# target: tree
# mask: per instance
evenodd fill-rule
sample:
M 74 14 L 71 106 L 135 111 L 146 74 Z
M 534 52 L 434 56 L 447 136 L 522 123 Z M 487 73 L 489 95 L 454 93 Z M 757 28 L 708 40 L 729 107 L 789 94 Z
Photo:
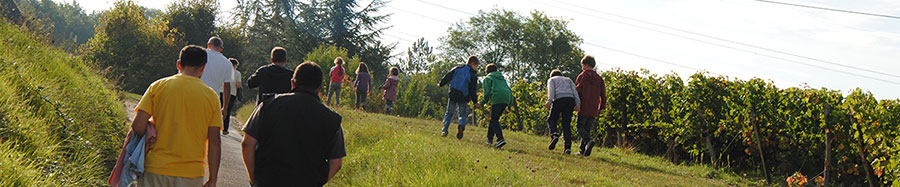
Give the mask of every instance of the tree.
M 165 20 L 166 24 L 170 29 L 169 34 L 174 34 L 178 40 L 188 44 L 204 45 L 216 30 L 215 21 L 218 9 L 218 4 L 217 0 L 195 0 L 191 1 L 185 0 L 180 0 L 171 4 L 166 8 L 166 12 L 162 14 L 160 18 Z
M 165 34 L 167 28 L 164 24 L 146 19 L 145 13 L 141 7 L 130 1 L 117 1 L 114 8 L 104 13 L 95 30 L 97 34 L 82 47 L 85 59 L 90 62 L 97 68 L 106 68 L 101 70 L 111 79 L 117 80 L 117 84 L 127 91 L 137 93 L 143 93 L 152 82 L 160 78 L 177 73 L 175 66 L 180 46 L 176 46 L 175 39 Z
M 399 59 L 399 65 L 404 71 L 415 74 L 418 73 L 424 73 L 428 71 L 430 65 L 438 60 L 433 52 L 433 47 L 429 46 L 429 43 L 422 38 L 420 38 L 410 46 L 407 51 L 407 56 L 404 60 L 403 58 Z
M 94 34 L 93 28 L 101 14 L 87 14 L 77 2 L 67 3 L 63 2 L 59 3 L 49 0 L 23 0 L 19 2 L 23 13 L 35 18 L 44 20 L 44 23 L 52 32 L 51 42 L 70 51 L 74 50 L 76 46 L 87 42 Z
M 443 53 L 450 61 L 464 62 L 469 55 L 478 55 L 483 63 L 497 63 L 514 77 L 522 77 L 527 81 L 535 81 L 545 76 L 543 72 L 558 68 L 566 75 L 573 77 L 575 73 L 580 72 L 579 60 L 585 54 L 578 46 L 583 40 L 573 32 L 567 29 L 567 21 L 551 18 L 538 11 L 534 11 L 528 17 L 519 15 L 516 12 L 498 9 L 488 12 L 480 11 L 477 15 L 464 22 L 458 23 L 451 27 L 448 35 L 441 38 Z M 533 70 L 543 70 L 538 72 Z

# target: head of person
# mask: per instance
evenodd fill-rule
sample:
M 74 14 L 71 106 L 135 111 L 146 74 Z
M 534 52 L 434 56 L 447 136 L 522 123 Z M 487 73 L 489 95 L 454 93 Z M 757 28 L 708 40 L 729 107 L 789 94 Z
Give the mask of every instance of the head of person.
M 585 55 L 581 61 L 582 69 L 585 70 L 593 70 L 596 64 L 594 57 L 590 55 Z
M 366 64 L 367 63 L 361 62 L 360 61 L 358 68 L 357 66 L 356 72 L 357 74 L 361 72 L 365 72 L 368 73 L 368 68 Z
M 389 71 L 390 71 L 390 75 L 393 76 L 398 76 L 400 72 L 398 67 L 391 67 Z
M 193 45 L 189 45 L 182 48 L 180 52 L 179 58 L 177 61 L 177 67 L 182 74 L 198 77 L 202 76 L 203 69 L 204 69 L 207 62 L 207 55 L 205 51 L 201 46 Z
M 214 36 L 209 39 L 207 44 L 207 48 L 218 52 L 222 52 L 224 49 L 224 44 L 222 40 L 218 37 Z
M 555 69 L 551 71 L 550 77 L 561 76 L 562 76 L 562 74 L 560 70 L 559 69 Z
M 486 74 L 490 74 L 490 73 L 498 71 L 498 66 L 496 64 L 492 63 L 486 66 Z
M 319 66 L 314 62 L 307 61 L 302 63 L 296 67 L 291 81 L 292 83 L 292 88 L 300 88 L 316 90 L 317 92 L 321 89 L 322 85 L 323 77 L 323 73 Z
M 468 64 L 471 68 L 476 69 L 480 63 L 479 59 L 475 55 L 471 55 L 473 56 L 468 57 L 467 62 L 467 66 Z
M 237 69 L 238 65 L 239 67 L 240 62 L 235 58 L 231 58 L 227 59 L 232 63 L 234 69 Z
M 281 47 L 275 47 L 271 50 L 270 61 L 274 64 L 278 64 L 283 65 L 287 63 L 286 50 L 285 48 Z
M 334 60 L 334 64 L 337 66 L 341 66 L 344 62 L 344 60 L 340 57 L 336 57 Z

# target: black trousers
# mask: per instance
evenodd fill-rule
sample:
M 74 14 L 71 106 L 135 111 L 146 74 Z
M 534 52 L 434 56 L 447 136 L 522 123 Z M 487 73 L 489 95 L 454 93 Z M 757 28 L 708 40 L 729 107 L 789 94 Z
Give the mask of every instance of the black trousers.
M 236 98 L 235 96 L 231 96 L 229 100 L 230 101 L 228 105 L 226 106 L 222 106 L 225 110 L 226 112 L 224 117 L 223 115 L 223 132 L 227 132 L 229 128 L 230 122 L 230 115 Z M 223 94 L 219 93 L 220 104 L 224 105 L 223 98 Z
M 572 134 L 571 129 L 571 121 L 573 114 L 574 108 L 576 104 L 574 98 L 568 97 L 564 98 L 556 99 L 552 104 L 548 118 L 548 126 L 550 133 L 558 136 L 559 131 L 557 126 L 561 123 L 563 133 L 565 149 L 571 149 Z
M 588 142 L 591 141 L 592 136 L 591 135 L 591 131 L 594 125 L 596 117 L 584 116 L 578 116 L 576 123 L 577 127 L 577 132 L 581 138 L 581 143 L 580 148 L 581 150 L 585 150 Z
M 497 137 L 498 142 L 501 140 L 505 140 L 502 133 L 502 129 L 500 125 L 499 120 L 503 113 L 506 109 L 507 108 L 507 104 L 494 104 L 496 105 L 491 105 L 491 113 L 490 120 L 488 128 L 487 136 L 488 140 L 489 140 L 493 141 L 495 136 Z

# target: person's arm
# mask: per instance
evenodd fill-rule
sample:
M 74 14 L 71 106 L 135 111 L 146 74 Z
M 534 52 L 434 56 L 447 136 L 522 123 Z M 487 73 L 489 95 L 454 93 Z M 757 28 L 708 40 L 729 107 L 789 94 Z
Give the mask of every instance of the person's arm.
M 253 183 L 254 179 L 255 159 L 255 151 L 257 144 L 257 140 L 253 137 L 248 134 L 245 135 L 241 144 L 242 148 L 242 154 L 246 169 L 251 183 Z
M 601 76 L 600 81 L 601 97 L 601 101 L 598 112 L 599 111 L 601 111 L 606 108 L 607 98 L 608 100 L 606 86 L 605 81 L 604 81 Z
M 456 69 L 457 68 L 454 68 L 444 75 L 444 76 L 440 81 L 438 85 L 440 87 L 442 87 L 447 84 L 451 81 L 453 76 Z
M 491 90 L 492 92 L 492 88 L 488 86 L 491 85 L 492 85 L 493 80 L 489 78 L 485 78 L 482 86 L 483 88 L 483 96 L 480 103 L 483 104 L 487 103 L 487 102 L 490 98 L 492 95 Z
M 331 181 L 338 171 L 341 169 L 342 165 L 342 158 L 338 158 L 336 159 L 330 159 L 328 160 L 329 168 L 329 174 L 326 183 Z
M 209 177 L 207 183 L 203 186 L 216 186 L 217 178 L 220 162 L 221 156 L 220 158 L 221 150 L 221 142 L 219 134 L 221 130 L 218 126 L 208 127 L 208 157 Z
M 255 88 L 259 86 L 260 84 L 258 76 L 260 72 L 261 68 L 260 68 L 249 77 L 247 81 L 248 85 L 247 84 L 248 88 Z
M 547 83 L 548 95 L 548 99 L 546 103 L 545 102 L 545 106 L 549 107 L 551 103 L 552 103 L 555 96 L 554 87 L 552 80 L 552 78 L 550 79 L 548 79 Z
M 580 97 L 578 91 L 577 93 L 577 89 L 573 81 L 567 79 L 569 84 L 570 89 L 574 91 L 574 98 L 576 102 L 576 105 L 580 105 L 581 103 Z
M 231 85 L 229 82 L 225 82 L 223 88 L 223 95 L 222 93 L 223 101 L 222 109 L 221 111 L 223 115 L 223 117 L 227 117 L 229 115 L 227 114 L 226 113 L 226 107 L 229 106 L 231 94 Z
M 470 70 L 471 72 L 470 71 L 469 94 L 470 99 L 472 103 L 472 104 L 479 108 L 480 108 L 480 105 L 477 105 L 477 85 L 478 79 L 477 72 L 473 71 L 475 70 Z
M 139 135 L 143 136 L 146 132 L 147 127 L 149 123 L 150 114 L 142 110 L 138 110 L 135 116 L 131 125 L 132 130 Z

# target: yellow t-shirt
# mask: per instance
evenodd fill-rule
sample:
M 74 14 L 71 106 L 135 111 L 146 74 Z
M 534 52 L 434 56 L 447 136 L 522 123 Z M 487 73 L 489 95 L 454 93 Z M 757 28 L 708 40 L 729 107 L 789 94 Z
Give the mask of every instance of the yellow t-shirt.
M 152 173 L 161 175 L 192 178 L 204 176 L 205 162 L 207 152 L 208 134 L 208 127 L 222 127 L 223 121 L 218 95 L 198 78 L 179 74 L 158 80 L 151 84 L 137 105 L 136 111 L 140 110 L 149 113 L 156 127 L 157 137 L 155 144 L 151 145 L 145 159 L 145 170 Z

